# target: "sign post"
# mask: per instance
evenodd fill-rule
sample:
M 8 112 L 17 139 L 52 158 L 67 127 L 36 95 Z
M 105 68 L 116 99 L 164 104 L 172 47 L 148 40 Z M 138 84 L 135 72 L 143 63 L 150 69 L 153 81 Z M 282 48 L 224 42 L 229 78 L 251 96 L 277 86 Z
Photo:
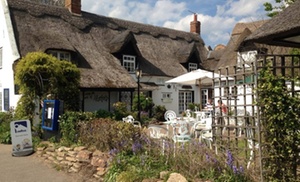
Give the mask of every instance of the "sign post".
M 33 152 L 32 138 L 31 131 L 31 125 L 29 120 L 20 120 L 16 121 L 12 121 L 10 124 L 11 133 L 12 143 L 12 155 L 15 156 L 24 156 L 32 154 Z

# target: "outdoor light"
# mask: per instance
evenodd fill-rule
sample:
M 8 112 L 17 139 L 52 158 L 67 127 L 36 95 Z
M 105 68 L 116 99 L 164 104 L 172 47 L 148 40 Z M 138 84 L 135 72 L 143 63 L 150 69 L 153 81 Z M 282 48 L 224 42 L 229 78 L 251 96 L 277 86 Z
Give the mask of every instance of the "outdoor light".
M 141 112 L 140 103 L 140 79 L 142 75 L 142 69 L 141 71 L 140 66 L 138 63 L 138 66 L 136 70 L 136 75 L 138 87 L 137 93 L 138 91 L 138 120 L 141 121 L 140 112 Z

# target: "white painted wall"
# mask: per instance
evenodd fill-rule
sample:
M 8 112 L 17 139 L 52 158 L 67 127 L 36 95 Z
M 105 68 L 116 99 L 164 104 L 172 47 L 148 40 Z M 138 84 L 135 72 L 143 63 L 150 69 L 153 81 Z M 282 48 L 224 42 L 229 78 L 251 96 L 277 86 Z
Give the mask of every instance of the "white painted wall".
M 199 87 L 195 85 L 191 85 L 193 89 L 182 89 L 182 85 L 180 84 L 175 84 L 165 83 L 166 81 L 172 79 L 169 77 L 149 76 L 143 76 L 141 80 L 141 82 L 151 82 L 155 83 L 160 86 L 157 90 L 153 90 L 152 93 L 152 98 L 155 105 L 159 105 L 164 106 L 167 110 L 171 110 L 175 111 L 178 116 L 179 114 L 179 109 L 178 102 L 179 104 L 178 95 L 180 90 L 193 91 L 194 91 L 194 102 L 196 103 L 200 103 L 200 96 Z M 165 92 L 165 94 L 169 93 L 170 95 L 169 99 L 163 99 L 163 95 Z
M 14 82 L 13 65 L 14 61 L 20 58 L 14 37 L 13 32 L 12 26 L 11 22 L 8 8 L 6 0 L 1 0 L 0 7 L 0 26 L 1 24 L 0 31 L 1 31 L 0 36 L 0 47 L 2 47 L 2 68 L 0 68 L 0 90 L 2 94 L 2 110 L 0 111 L 4 111 L 4 107 L 3 102 L 4 102 L 3 93 L 3 89 L 9 88 L 9 102 L 10 108 L 15 108 L 20 97 L 20 95 L 15 95 Z

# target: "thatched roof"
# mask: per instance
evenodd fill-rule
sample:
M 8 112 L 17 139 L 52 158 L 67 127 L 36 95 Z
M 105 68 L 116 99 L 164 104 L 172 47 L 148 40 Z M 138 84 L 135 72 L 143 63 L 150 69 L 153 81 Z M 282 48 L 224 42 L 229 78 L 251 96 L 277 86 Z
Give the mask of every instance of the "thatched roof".
M 211 50 L 208 55 L 207 59 L 203 62 L 203 68 L 204 66 L 207 70 L 211 70 L 211 71 L 215 70 L 218 63 L 219 63 L 220 59 L 224 53 L 224 52 L 226 48 L 227 47 L 221 44 L 220 44 L 218 45 L 213 49 L 215 50 Z
M 218 63 L 215 68 L 215 72 L 216 71 L 221 67 L 231 66 L 235 66 L 237 61 L 237 50 L 244 39 L 247 36 L 253 31 L 264 24 L 267 21 L 262 21 L 264 20 L 260 21 L 259 21 L 247 23 L 237 23 L 233 29 L 229 42 L 228 42 L 224 51 Z M 232 73 L 234 71 L 232 70 L 228 70 Z
M 49 6 L 22 0 L 8 0 L 10 10 L 10 14 L 19 51 L 21 56 L 25 56 L 28 52 L 39 51 L 44 52 L 49 49 L 60 49 L 72 51 L 80 58 L 78 66 L 81 71 L 81 87 L 86 88 L 133 88 L 137 87 L 135 80 L 128 74 L 127 70 L 123 68 L 119 59 L 113 54 L 122 51 L 127 44 L 133 45 L 141 61 L 140 65 L 144 75 L 166 76 L 175 77 L 186 72 L 186 69 L 179 63 L 185 61 L 188 56 L 195 53 L 199 56 L 200 61 L 205 60 L 207 52 L 204 46 L 204 42 L 198 34 L 170 29 L 107 17 L 86 12 L 82 12 L 82 16 L 74 16 L 65 7 Z M 182 50 L 183 47 L 187 47 L 187 50 Z M 181 56 L 176 55 L 181 51 Z
M 288 7 L 283 11 L 270 20 L 270 21 L 262 26 L 258 29 L 250 36 L 246 39 L 246 41 L 250 41 L 267 44 L 272 45 L 282 46 L 293 47 L 300 47 L 300 40 L 299 42 L 300 36 L 300 1 L 298 0 Z M 298 43 L 295 43 L 283 40 L 285 38 L 293 36 L 295 36 L 298 35 Z

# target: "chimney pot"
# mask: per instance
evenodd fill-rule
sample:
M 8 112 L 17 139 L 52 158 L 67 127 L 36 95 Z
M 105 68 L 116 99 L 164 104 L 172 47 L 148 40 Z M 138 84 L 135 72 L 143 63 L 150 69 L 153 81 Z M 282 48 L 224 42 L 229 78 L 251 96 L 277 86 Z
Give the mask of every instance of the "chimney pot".
M 77 15 L 81 15 L 81 0 L 65 0 L 65 7 L 68 8 L 71 13 Z

